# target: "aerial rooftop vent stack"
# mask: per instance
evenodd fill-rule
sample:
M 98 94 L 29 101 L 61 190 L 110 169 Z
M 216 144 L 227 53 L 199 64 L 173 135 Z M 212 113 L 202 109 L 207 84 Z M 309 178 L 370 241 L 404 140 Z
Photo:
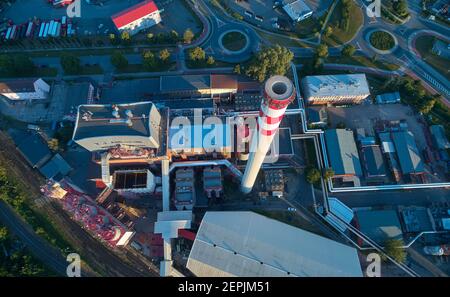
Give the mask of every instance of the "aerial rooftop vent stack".
M 119 107 L 117 105 L 113 105 L 112 107 L 113 109 L 112 114 L 115 118 L 119 119 L 120 117 L 119 111 Z
M 129 119 L 133 118 L 133 114 L 131 110 L 127 109 L 126 111 L 125 109 L 125 114 Z
M 264 97 L 262 101 L 257 122 L 257 132 L 252 134 L 250 145 L 250 153 L 244 175 L 241 184 L 241 191 L 244 193 L 250 193 L 252 189 L 261 166 L 264 161 L 271 144 L 286 110 L 287 106 L 295 99 L 295 89 L 291 81 L 287 77 L 278 75 L 270 78 L 266 81 L 264 91 Z

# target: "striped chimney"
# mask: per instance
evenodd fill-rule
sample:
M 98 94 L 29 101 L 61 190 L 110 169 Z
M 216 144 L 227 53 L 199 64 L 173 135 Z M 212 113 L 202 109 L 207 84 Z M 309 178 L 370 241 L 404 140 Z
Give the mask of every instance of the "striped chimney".
M 241 184 L 241 191 L 244 193 L 250 193 L 252 189 L 259 171 L 270 148 L 271 144 L 286 110 L 287 106 L 295 99 L 295 90 L 293 84 L 287 77 L 277 75 L 270 78 L 266 81 L 264 91 L 264 97 L 262 101 L 257 122 L 257 133 L 255 133 L 250 142 L 250 153 Z

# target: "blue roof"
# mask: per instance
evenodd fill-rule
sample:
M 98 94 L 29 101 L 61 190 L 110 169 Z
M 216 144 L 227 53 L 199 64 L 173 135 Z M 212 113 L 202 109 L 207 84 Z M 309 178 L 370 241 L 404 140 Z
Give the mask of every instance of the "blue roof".
M 231 147 L 231 135 L 230 126 L 226 124 L 196 125 L 195 122 L 193 125 L 187 126 L 171 126 L 169 129 L 169 149 L 177 151 L 184 150 L 189 151 L 193 149 L 209 149 L 216 148 L 219 150 L 226 147 Z
M 58 154 L 56 154 L 50 161 L 41 168 L 40 167 L 40 171 L 47 179 L 53 178 L 57 175 L 59 174 L 63 175 L 63 176 L 68 174 L 72 169 L 68 163 Z
M 22 154 L 30 165 L 35 168 L 38 168 L 44 164 L 47 160 L 51 158 L 51 152 L 47 144 L 38 133 L 32 133 L 30 134 L 25 134 L 24 138 L 20 139 L 16 139 L 16 144 L 18 149 Z
M 364 159 L 366 167 L 365 166 L 368 177 L 375 176 L 385 176 L 386 174 L 386 168 L 381 151 L 380 147 L 378 146 L 367 146 L 369 147 L 364 147 L 363 152 Z
M 392 133 L 392 137 L 397 153 L 402 171 L 404 174 L 419 173 L 424 172 L 424 164 L 420 154 L 419 150 L 416 145 L 412 132 L 408 131 L 399 131 Z

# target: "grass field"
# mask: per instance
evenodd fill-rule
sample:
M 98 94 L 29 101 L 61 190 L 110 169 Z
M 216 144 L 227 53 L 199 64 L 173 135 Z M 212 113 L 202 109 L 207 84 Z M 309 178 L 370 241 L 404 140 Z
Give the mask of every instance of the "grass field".
M 425 62 L 426 62 L 434 68 L 440 73 L 448 79 L 450 79 L 450 60 L 441 57 L 437 55 L 433 54 L 431 50 L 436 39 L 435 37 L 431 36 L 420 36 L 416 41 L 416 47 Z
M 330 63 L 347 64 L 361 66 L 371 67 L 386 70 L 391 70 L 391 71 L 399 69 L 399 65 L 390 63 L 382 62 L 384 61 L 376 60 L 374 61 L 369 58 L 364 56 L 360 56 L 346 57 L 340 56 L 342 57 L 329 57 L 326 62 Z
M 332 46 L 341 45 L 351 40 L 355 35 L 358 31 L 363 22 L 363 13 L 360 7 L 355 4 L 355 2 L 351 2 L 349 27 L 347 31 L 340 28 L 339 24 L 342 18 L 342 4 L 343 3 L 339 2 L 330 18 L 329 23 L 333 29 L 333 33 L 329 37 L 323 36 L 323 41 Z
M 231 51 L 238 51 L 244 48 L 246 44 L 247 43 L 246 38 L 242 33 L 238 32 L 229 32 L 224 35 L 222 40 L 223 46 L 227 49 Z

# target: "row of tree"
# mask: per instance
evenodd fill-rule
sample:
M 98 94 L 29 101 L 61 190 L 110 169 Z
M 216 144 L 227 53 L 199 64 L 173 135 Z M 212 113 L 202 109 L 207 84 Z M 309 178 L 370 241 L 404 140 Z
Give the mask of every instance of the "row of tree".
M 20 277 L 43 276 L 53 275 L 53 272 L 49 271 L 44 265 L 31 255 L 27 249 L 12 235 L 6 227 L 0 225 L 0 248 L 2 251 L 0 254 L 0 277 Z
M 34 74 L 36 70 L 35 66 L 31 59 L 27 56 L 22 54 L 18 54 L 16 55 L 0 55 L 0 75 L 11 76 L 30 76 Z
M 143 63 L 142 63 L 146 70 L 150 71 L 156 69 L 156 67 L 166 65 L 170 62 L 171 52 L 167 49 L 161 49 L 156 57 L 155 53 L 149 50 L 142 52 Z M 123 70 L 127 68 L 129 63 L 127 58 L 125 56 L 121 51 L 115 51 L 111 56 L 111 61 L 112 65 L 116 67 L 119 70 Z
M 145 39 L 148 44 L 174 44 L 179 42 L 183 42 L 189 44 L 194 40 L 195 35 L 189 27 L 184 32 L 181 37 L 178 32 L 174 30 L 170 32 L 166 33 L 161 33 L 163 32 L 157 34 L 149 33 L 146 35 Z M 125 46 L 131 45 L 135 41 L 131 34 L 127 31 L 122 31 L 119 36 L 113 33 L 109 35 L 109 39 L 111 44 L 116 45 L 127 45 Z

